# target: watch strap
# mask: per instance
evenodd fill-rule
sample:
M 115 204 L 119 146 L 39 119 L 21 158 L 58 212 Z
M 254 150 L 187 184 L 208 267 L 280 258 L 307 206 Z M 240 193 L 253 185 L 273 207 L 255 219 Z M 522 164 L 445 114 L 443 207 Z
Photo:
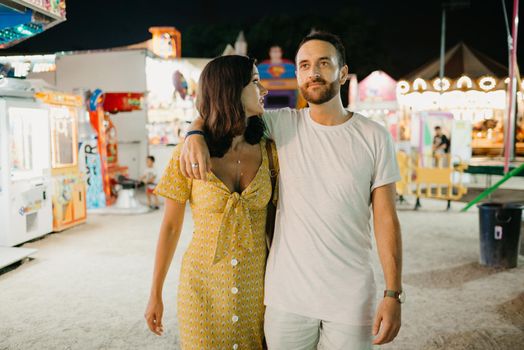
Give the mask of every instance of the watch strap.
M 401 304 L 400 295 L 402 292 L 403 291 L 385 290 L 384 291 L 384 297 L 390 297 L 395 298 Z
M 194 130 L 187 132 L 186 137 L 186 138 L 192 135 L 198 135 L 205 136 L 205 133 L 203 131 L 199 130 Z

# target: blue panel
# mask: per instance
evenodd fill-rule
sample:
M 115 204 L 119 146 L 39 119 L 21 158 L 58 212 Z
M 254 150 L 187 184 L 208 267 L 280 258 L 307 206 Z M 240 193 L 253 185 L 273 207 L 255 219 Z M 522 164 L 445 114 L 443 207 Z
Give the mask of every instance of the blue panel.
M 20 13 L 2 5 L 0 5 L 0 30 L 9 27 L 13 27 L 21 24 L 30 23 L 32 20 L 32 14 L 33 14 L 32 10 L 27 10 L 23 13 Z
M 290 63 L 274 64 L 267 64 L 263 63 L 263 64 L 258 65 L 259 74 L 261 79 L 284 79 L 295 78 L 295 65 Z

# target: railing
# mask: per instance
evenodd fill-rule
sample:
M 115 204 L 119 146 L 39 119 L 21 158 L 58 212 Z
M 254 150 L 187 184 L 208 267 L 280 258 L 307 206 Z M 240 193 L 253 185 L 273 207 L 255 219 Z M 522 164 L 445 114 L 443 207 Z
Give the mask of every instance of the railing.
M 415 195 L 417 199 L 414 209 L 416 210 L 421 207 L 420 198 L 429 198 L 447 200 L 447 209 L 450 209 L 451 200 L 459 200 L 463 195 L 467 193 L 467 189 L 462 183 L 462 176 L 467 165 L 459 160 L 455 165 L 449 154 L 435 155 L 430 162 L 426 162 L 431 166 L 421 166 L 420 157 L 418 154 L 414 160 L 404 152 L 398 152 L 397 157 L 401 176 L 401 180 L 396 184 L 397 192 L 402 202 L 404 195 Z M 416 188 L 412 192 L 412 187 Z

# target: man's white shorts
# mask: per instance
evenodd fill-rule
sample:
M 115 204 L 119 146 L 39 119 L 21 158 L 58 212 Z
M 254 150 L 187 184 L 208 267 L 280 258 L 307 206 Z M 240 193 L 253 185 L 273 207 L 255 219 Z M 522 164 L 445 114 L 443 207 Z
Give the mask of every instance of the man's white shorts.
M 320 320 L 282 311 L 268 306 L 265 313 L 265 322 L 264 327 L 266 340 L 269 350 L 349 350 L 370 350 L 372 341 L 372 326 L 359 326 L 349 325 Z

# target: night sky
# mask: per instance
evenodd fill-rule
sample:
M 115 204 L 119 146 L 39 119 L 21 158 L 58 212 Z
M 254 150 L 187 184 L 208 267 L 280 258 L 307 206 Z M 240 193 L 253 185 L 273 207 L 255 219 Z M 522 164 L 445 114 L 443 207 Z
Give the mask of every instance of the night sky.
M 279 1 L 270 0 L 255 2 L 243 1 L 193 0 L 189 1 L 171 0 L 149 1 L 147 6 L 146 1 L 123 0 L 67 0 L 67 21 L 37 36 L 3 51 L 3 53 L 46 53 L 75 50 L 102 49 L 137 43 L 150 38 L 149 26 L 174 26 L 182 32 L 182 52 L 194 57 L 211 57 L 220 53 L 217 48 L 233 42 L 239 29 L 245 29 L 250 54 L 262 60 L 268 45 L 250 41 L 250 29 L 266 18 L 284 17 L 287 22 L 296 23 L 306 16 L 317 19 L 318 27 L 322 27 L 322 21 L 336 20 L 338 14 L 344 11 L 354 13 L 347 28 L 362 24 L 365 31 L 354 31 L 356 37 L 344 38 L 355 43 L 348 48 L 348 61 L 351 70 L 366 73 L 375 69 L 382 69 L 398 79 L 439 55 L 440 43 L 441 0 L 357 0 L 335 1 L 331 0 Z M 470 0 L 469 8 L 447 11 L 447 49 L 461 41 L 507 66 L 507 38 L 501 0 Z M 265 28 L 276 43 L 288 41 L 286 56 L 292 58 L 297 42 L 289 43 L 288 27 Z M 212 38 L 214 46 L 207 48 L 192 41 L 200 32 Z M 513 1 L 506 0 L 507 11 L 510 18 L 513 10 Z M 219 27 L 224 34 L 221 38 L 210 34 Z M 522 55 L 524 43 L 521 34 L 518 52 Z M 345 37 L 353 35 L 351 31 L 339 34 Z M 305 30 L 300 35 L 305 35 L 309 32 Z

